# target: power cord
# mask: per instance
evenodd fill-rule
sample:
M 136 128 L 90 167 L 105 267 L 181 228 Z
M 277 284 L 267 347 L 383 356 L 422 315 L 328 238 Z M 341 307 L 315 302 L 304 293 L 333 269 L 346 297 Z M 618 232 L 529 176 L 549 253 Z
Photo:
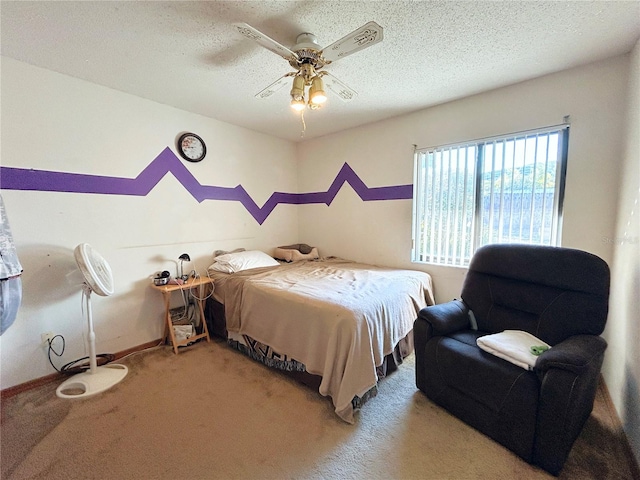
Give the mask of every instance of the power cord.
M 48 359 L 53 368 L 60 373 L 70 375 L 83 372 L 90 369 L 90 365 L 88 361 L 91 358 L 88 356 L 75 360 L 66 364 L 61 368 L 57 368 L 54 364 L 51 357 L 52 351 L 55 356 L 60 357 L 64 354 L 66 343 L 64 337 L 58 334 L 48 340 Z M 111 354 L 96 354 L 97 365 L 102 366 L 115 360 L 115 355 Z M 53 343 L 58 337 L 62 340 L 62 347 L 59 352 L 54 348 Z M 84 365 L 80 363 L 84 361 Z
M 202 324 L 207 320 L 201 317 L 201 313 L 197 304 L 203 302 L 212 297 L 215 286 L 213 280 L 208 271 L 206 276 L 211 284 L 211 288 L 208 294 L 201 296 L 204 285 L 202 284 L 196 286 L 192 286 L 187 289 L 180 289 L 183 306 L 171 310 L 178 312 L 181 310 L 181 315 L 171 315 L 172 324 L 180 324 L 184 325 L 183 321 L 186 321 L 194 326 L 196 332 L 203 329 Z M 196 279 L 200 279 L 201 277 L 198 271 L 193 268 L 186 277 Z
M 215 287 L 214 281 L 207 270 L 207 276 L 211 285 L 211 289 L 209 293 L 201 298 L 193 291 L 197 289 L 199 294 L 203 285 L 196 286 L 189 288 L 188 293 L 191 297 L 198 301 L 204 301 L 211 297 L 212 297 Z M 195 270 L 191 270 L 190 274 L 195 280 L 202 276 Z

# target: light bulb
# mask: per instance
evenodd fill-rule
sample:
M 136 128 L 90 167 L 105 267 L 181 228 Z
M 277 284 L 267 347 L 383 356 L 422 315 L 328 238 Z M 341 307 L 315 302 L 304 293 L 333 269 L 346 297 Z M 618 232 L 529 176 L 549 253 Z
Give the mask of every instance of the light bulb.
M 291 108 L 297 111 L 300 111 L 304 109 L 306 105 L 303 97 L 298 99 L 292 99 L 290 104 Z

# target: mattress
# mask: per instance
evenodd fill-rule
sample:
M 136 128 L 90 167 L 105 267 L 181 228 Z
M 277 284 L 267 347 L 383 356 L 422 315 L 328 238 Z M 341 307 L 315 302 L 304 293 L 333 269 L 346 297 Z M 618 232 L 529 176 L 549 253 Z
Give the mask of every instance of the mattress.
M 257 342 L 303 365 L 305 371 L 320 377 L 319 393 L 331 397 L 337 416 L 353 424 L 354 398 L 364 398 L 376 387 L 379 375 L 378 367 L 383 365 L 385 356 L 393 353 L 400 341 L 411 333 L 413 323 L 420 309 L 434 303 L 430 276 L 424 272 L 386 268 L 332 258 L 240 271 L 232 274 L 210 271 L 215 284 L 214 300 L 223 306 L 226 329 L 230 337 Z

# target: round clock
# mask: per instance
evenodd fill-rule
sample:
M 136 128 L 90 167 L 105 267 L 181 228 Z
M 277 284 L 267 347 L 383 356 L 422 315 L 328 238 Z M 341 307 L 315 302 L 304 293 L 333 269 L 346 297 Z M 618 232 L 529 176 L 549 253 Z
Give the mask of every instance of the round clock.
M 179 137 L 177 146 L 180 154 L 185 160 L 192 162 L 198 162 L 204 159 L 206 152 L 206 146 L 203 140 L 197 135 L 193 133 L 185 133 Z

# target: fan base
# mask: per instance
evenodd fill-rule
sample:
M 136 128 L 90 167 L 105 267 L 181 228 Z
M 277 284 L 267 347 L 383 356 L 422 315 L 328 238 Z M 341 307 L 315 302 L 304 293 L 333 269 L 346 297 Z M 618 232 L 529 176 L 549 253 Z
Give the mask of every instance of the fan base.
M 94 372 L 88 371 L 75 375 L 62 383 L 56 390 L 56 395 L 60 398 L 69 399 L 89 397 L 102 392 L 110 388 L 125 378 L 128 372 L 128 368 L 124 365 L 118 364 L 108 364 L 108 365 L 97 367 Z

